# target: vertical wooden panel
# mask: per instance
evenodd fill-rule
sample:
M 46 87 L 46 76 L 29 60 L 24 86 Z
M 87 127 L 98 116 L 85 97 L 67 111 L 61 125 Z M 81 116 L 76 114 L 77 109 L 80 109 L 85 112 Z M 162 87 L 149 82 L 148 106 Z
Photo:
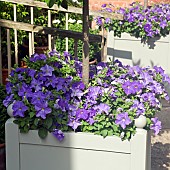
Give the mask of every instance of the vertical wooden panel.
M 29 56 L 31 56 L 34 52 L 34 33 L 32 32 L 33 33 L 29 33 Z M 31 20 L 31 24 L 34 24 L 34 16 L 33 7 L 30 7 Z
M 48 27 L 51 27 L 51 10 L 48 10 Z M 51 52 L 52 45 L 51 44 L 51 36 L 52 35 L 48 34 L 48 47 Z
M 10 29 L 7 29 L 7 49 L 8 63 L 8 74 L 10 74 L 11 70 L 11 47 L 10 34 Z
M 0 28 L 0 84 L 2 84 L 2 50 L 1 46 L 2 44 L 1 31 L 1 26 Z
M 68 30 L 68 13 L 65 14 L 66 20 L 66 30 Z M 66 37 L 66 51 L 68 51 L 68 37 Z
M 15 49 L 15 63 L 18 64 L 18 44 L 17 35 L 17 31 L 18 30 L 14 29 L 14 35 Z M 16 4 L 13 4 L 14 10 L 14 21 L 17 21 L 17 13 Z
M 102 36 L 101 49 L 101 60 L 102 62 L 106 62 L 105 48 L 105 35 L 104 22 L 105 22 L 103 18 L 102 21 L 102 28 L 101 32 Z

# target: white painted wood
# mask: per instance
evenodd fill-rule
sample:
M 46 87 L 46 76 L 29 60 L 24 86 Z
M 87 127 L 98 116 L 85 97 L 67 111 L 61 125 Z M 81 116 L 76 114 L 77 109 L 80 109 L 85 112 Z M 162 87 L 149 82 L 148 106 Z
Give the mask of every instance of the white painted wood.
M 81 149 L 70 148 L 52 147 L 54 146 L 50 147 L 49 146 L 45 147 L 41 145 L 35 145 L 21 144 L 20 148 L 21 158 L 21 169 L 24 170 L 108 170 L 112 169 L 119 170 L 130 170 L 130 158 L 128 154 L 117 153 L 111 152 L 107 152 L 91 150 Z
M 51 34 L 48 34 L 48 47 L 50 51 L 52 50 L 51 47 L 52 47 L 51 38 Z M 51 27 L 51 10 L 48 10 L 48 27 Z
M 14 29 L 14 35 L 15 49 L 15 64 L 18 64 L 18 44 L 17 35 L 17 31 L 18 30 Z M 13 4 L 14 12 L 14 20 L 16 23 L 17 19 L 17 13 L 16 4 Z
M 109 31 L 111 32 L 108 32 L 108 40 L 107 38 L 108 46 L 107 52 L 108 54 L 108 58 L 117 59 L 118 59 L 124 63 L 122 64 L 135 65 L 145 66 L 149 66 L 153 67 L 155 65 L 160 66 L 164 69 L 166 73 L 170 74 L 170 58 L 169 60 L 170 52 L 170 35 L 166 36 L 167 37 L 162 37 L 159 39 L 154 38 L 149 41 L 149 43 L 143 44 L 145 43 L 141 43 L 141 39 L 140 38 L 138 39 L 129 35 L 125 33 L 122 34 L 121 38 L 115 37 L 113 35 L 113 31 Z
M 132 137 L 131 144 L 131 169 L 134 170 L 151 170 L 151 146 L 150 133 L 143 129 L 138 129 L 137 127 L 137 132 L 133 138 Z
M 119 170 L 150 170 L 150 133 L 143 129 L 137 129 L 136 135 L 129 141 L 121 141 L 121 139 L 117 137 L 107 137 L 103 139 L 101 136 L 94 135 L 89 133 L 65 133 L 65 137 L 64 141 L 60 142 L 51 134 L 48 134 L 47 138 L 43 140 L 38 137 L 37 131 L 31 131 L 27 134 L 22 134 L 18 132 L 18 127 L 12 123 L 13 119 L 9 119 L 6 124 L 6 132 L 7 140 L 6 144 L 7 150 L 7 161 L 9 165 L 7 170 L 14 170 L 14 167 L 12 165 L 14 161 L 18 163 L 11 153 L 14 149 L 18 148 L 17 155 L 17 160 L 19 152 L 19 160 L 20 168 L 17 168 L 17 170 L 52 170 L 56 169 L 61 170 L 110 170 L 112 169 Z M 14 143 L 13 141 L 14 135 L 15 136 Z
M 10 34 L 10 29 L 7 29 L 7 49 L 8 63 L 8 74 L 10 74 L 11 70 L 11 47 Z
M 2 42 L 1 31 L 1 26 L 0 28 L 0 82 L 2 85 L 2 47 L 1 46 Z
M 65 13 L 66 23 L 66 30 L 68 30 L 68 24 L 69 26 L 68 22 L 69 14 L 67 13 Z M 66 51 L 68 51 L 68 37 L 66 37 Z
M 5 138 L 6 142 L 5 140 L 6 146 L 6 170 L 21 170 L 20 167 L 20 157 L 19 157 L 20 155 L 19 150 L 20 152 L 19 143 L 19 133 L 17 125 L 13 123 L 14 118 L 11 118 L 6 122 L 5 127 L 5 134 L 6 132 Z

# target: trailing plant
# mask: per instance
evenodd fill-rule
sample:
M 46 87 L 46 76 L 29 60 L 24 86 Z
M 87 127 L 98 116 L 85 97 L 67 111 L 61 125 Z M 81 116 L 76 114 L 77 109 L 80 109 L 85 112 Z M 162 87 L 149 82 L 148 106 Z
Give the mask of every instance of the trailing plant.
M 103 136 L 118 136 L 123 140 L 131 138 L 136 133 L 135 119 L 142 115 L 146 117 L 147 122 L 144 128 L 148 130 L 150 129 L 154 130 L 155 134 L 158 134 L 161 128 L 161 123 L 155 115 L 155 113 L 161 110 L 161 105 L 160 100 L 163 99 L 170 100 L 164 86 L 164 82 L 170 83 L 170 79 L 168 75 L 165 74 L 163 68 L 155 66 L 153 69 L 148 67 L 144 68 L 137 66 L 124 66 L 119 61 L 115 61 L 114 64 L 104 63 L 98 63 L 98 66 L 90 66 L 90 83 L 86 87 L 82 80 L 82 63 L 77 60 L 73 60 L 70 54 L 66 52 L 62 55 L 54 50 L 47 55 L 51 56 L 47 58 L 46 54 L 34 55 L 30 58 L 26 58 L 26 61 L 28 68 L 20 68 L 16 67 L 11 73 L 6 88 L 8 96 L 6 98 L 3 103 L 7 107 L 12 103 L 13 115 L 15 119 L 14 123 L 18 124 L 20 131 L 25 133 L 31 130 L 38 130 L 38 133 L 41 138 L 45 138 L 50 131 L 60 142 L 64 137 L 64 132 L 87 132 Z
M 130 5 L 130 7 L 122 8 L 122 7 L 117 10 L 114 11 L 115 13 L 121 14 L 124 16 L 124 20 L 120 21 L 116 20 L 111 20 L 110 18 L 106 18 L 105 21 L 105 28 L 109 29 L 114 30 L 114 35 L 120 37 L 122 33 L 127 33 L 138 38 L 140 38 L 144 40 L 148 40 L 149 38 L 158 37 L 163 37 L 169 34 L 170 28 L 170 4 L 153 4 L 152 6 L 148 6 L 145 10 L 144 6 L 139 3 L 135 2 Z M 102 6 L 102 11 L 106 11 L 112 13 L 113 11 L 112 9 L 111 9 L 110 5 L 104 4 Z M 96 17 L 96 22 L 100 27 L 102 23 L 102 22 L 100 17 Z

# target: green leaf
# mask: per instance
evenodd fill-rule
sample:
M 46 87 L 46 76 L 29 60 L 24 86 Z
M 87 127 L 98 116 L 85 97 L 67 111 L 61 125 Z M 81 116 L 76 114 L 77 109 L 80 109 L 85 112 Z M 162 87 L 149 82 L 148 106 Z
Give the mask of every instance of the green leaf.
M 53 120 L 50 116 L 50 118 L 48 118 L 44 120 L 44 124 L 48 129 L 52 126 L 53 122 Z
M 41 127 L 38 131 L 38 133 L 39 137 L 43 139 L 46 138 L 47 134 L 48 136 L 48 131 L 46 129 L 42 128 Z
M 105 137 L 107 136 L 108 132 L 107 130 L 102 130 L 101 133 L 102 136 Z
M 50 9 L 56 2 L 56 0 L 45 0 L 45 1 L 47 4 Z
M 32 118 L 36 115 L 35 114 L 34 112 L 29 112 L 30 118 Z

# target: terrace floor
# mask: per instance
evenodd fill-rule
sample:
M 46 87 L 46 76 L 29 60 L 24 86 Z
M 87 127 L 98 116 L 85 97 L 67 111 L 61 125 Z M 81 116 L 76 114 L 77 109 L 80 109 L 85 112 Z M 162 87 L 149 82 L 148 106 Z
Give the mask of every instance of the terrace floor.
M 170 104 L 163 101 L 163 110 L 159 113 L 157 115 L 162 122 L 162 130 L 159 135 L 155 136 L 152 133 L 152 139 L 151 137 L 152 145 L 152 154 L 151 158 L 152 162 L 152 170 L 170 170 Z

